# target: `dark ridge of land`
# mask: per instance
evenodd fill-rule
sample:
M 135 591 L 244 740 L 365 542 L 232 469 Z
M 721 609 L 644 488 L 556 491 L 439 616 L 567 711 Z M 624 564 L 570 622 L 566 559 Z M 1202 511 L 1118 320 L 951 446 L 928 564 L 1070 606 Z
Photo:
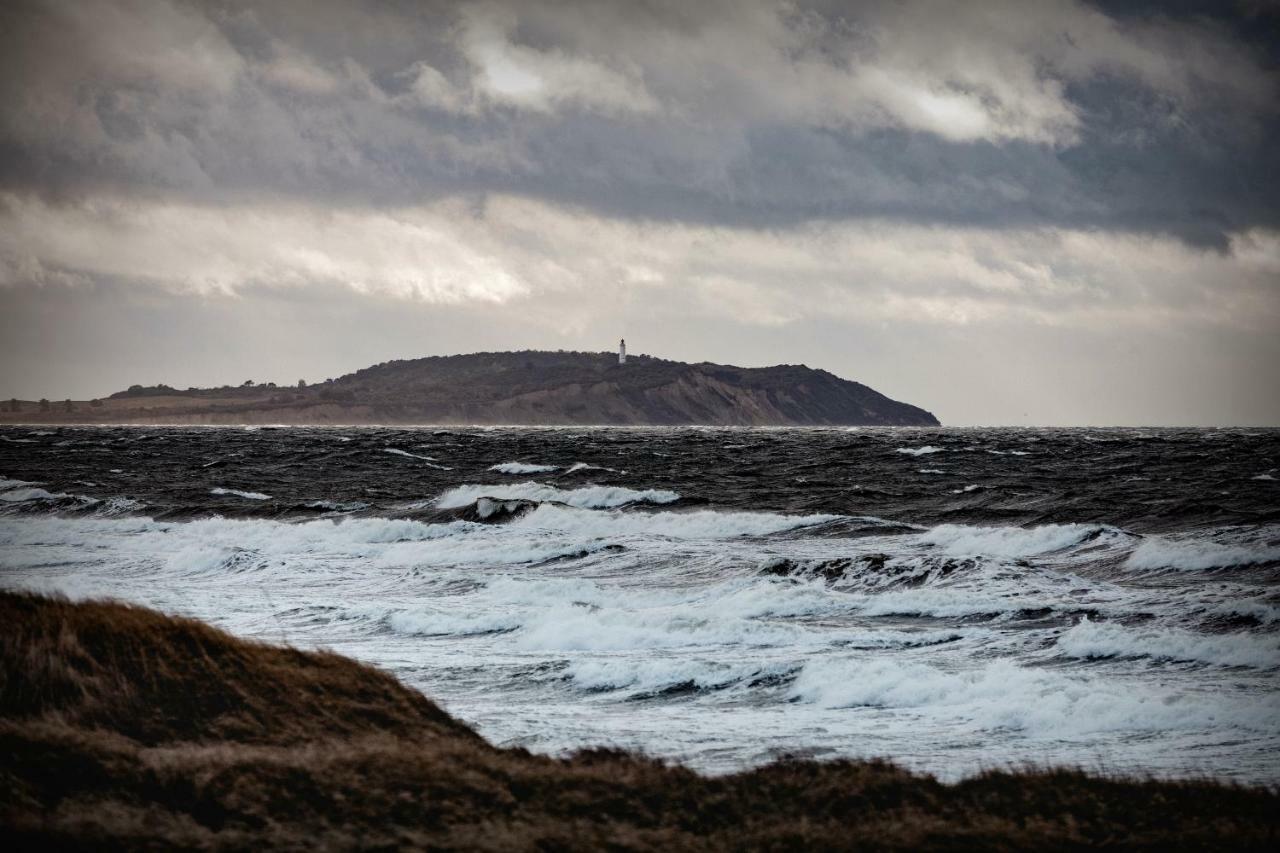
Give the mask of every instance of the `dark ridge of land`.
M 891 399 L 862 384 L 801 365 L 746 368 L 706 363 L 693 364 L 635 355 L 619 366 L 616 354 L 528 351 L 447 356 L 387 362 L 311 386 L 244 385 L 182 391 L 166 386 L 135 386 L 99 401 L 0 401 L 0 423 L 286 424 L 679 425 L 806 426 L 835 425 L 939 425 L 932 413 Z
M 254 849 L 675 850 L 1075 850 L 1092 847 L 1133 850 L 1276 849 L 1280 798 L 1276 791 L 1202 781 L 1178 782 L 1105 778 L 1071 770 L 995 772 L 950 785 L 880 762 L 786 761 L 735 775 L 711 778 L 635 755 L 595 749 L 560 759 L 495 747 L 386 673 L 342 657 L 243 641 L 201 623 L 115 603 L 80 603 L 7 592 L 0 598 L 0 826 L 12 849 Z

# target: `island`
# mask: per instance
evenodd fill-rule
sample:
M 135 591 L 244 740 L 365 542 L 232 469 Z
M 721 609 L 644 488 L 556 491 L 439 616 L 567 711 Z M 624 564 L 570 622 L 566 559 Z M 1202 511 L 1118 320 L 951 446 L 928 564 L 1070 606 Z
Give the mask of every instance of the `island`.
M 622 352 L 521 351 L 480 353 L 389 361 L 319 383 L 282 385 L 246 381 L 240 385 L 180 390 L 166 385 L 135 386 L 102 399 L 83 401 L 0 401 L 0 423 L 270 424 L 283 425 L 502 425 L 937 426 L 940 422 L 927 410 L 890 398 L 862 384 L 802 364 L 749 368 L 709 363 L 688 363 Z

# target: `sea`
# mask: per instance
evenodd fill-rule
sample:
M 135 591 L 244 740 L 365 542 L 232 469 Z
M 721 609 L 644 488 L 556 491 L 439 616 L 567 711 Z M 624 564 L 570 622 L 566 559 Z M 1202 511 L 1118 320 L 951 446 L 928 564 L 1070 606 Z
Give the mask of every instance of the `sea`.
M 133 602 L 207 621 L 244 638 L 340 652 L 381 668 L 421 691 L 496 744 L 557 755 L 588 747 L 626 748 L 718 775 L 785 758 L 882 758 L 952 781 L 991 769 L 1068 766 L 1116 774 L 1280 784 L 1280 431 L 1255 429 L 703 428 L 182 428 L 130 427 L 0 427 L 0 587 Z

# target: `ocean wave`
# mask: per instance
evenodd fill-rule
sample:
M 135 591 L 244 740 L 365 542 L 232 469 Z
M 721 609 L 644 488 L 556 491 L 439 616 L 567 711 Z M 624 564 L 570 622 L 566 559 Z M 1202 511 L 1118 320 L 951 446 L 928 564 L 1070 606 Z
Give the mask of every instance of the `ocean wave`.
M 490 466 L 487 470 L 508 474 L 518 475 L 519 474 L 528 474 L 545 473 L 558 470 L 558 466 L 550 465 L 515 462 L 508 462 Z
M 1133 570 L 1150 570 L 1169 569 L 1193 571 L 1247 566 L 1267 563 L 1280 562 L 1280 546 L 1261 544 L 1222 543 L 1203 538 L 1191 539 L 1179 539 L 1151 536 L 1143 539 L 1125 561 L 1125 568 Z
M 245 491 L 221 487 L 216 487 L 210 490 L 210 494 L 218 496 L 233 496 L 248 500 L 262 501 L 271 499 L 271 495 L 259 492 Z
M 993 661 L 972 669 L 949 671 L 925 664 L 873 658 L 823 658 L 806 664 L 791 689 L 792 700 L 831 709 L 867 707 L 908 710 L 955 725 L 967 725 L 983 731 L 1010 730 L 1033 736 L 1057 739 L 1086 738 L 1104 732 L 1144 732 L 1232 727 L 1280 735 L 1280 718 L 1274 697 L 1234 697 L 1225 702 L 1210 694 L 1165 689 L 1149 682 L 1126 679 L 1103 680 L 1018 665 L 1008 660 Z
M 799 669 L 799 664 L 784 663 L 766 664 L 733 662 L 729 663 L 673 655 L 645 660 L 625 659 L 615 657 L 592 657 L 571 662 L 563 673 L 577 688 L 588 691 L 626 690 L 643 695 L 679 689 L 718 690 L 745 683 L 760 682 L 775 682 L 792 677 Z
M 657 512 L 589 511 L 554 505 L 543 505 L 507 525 L 504 529 L 539 528 L 570 535 L 578 541 L 598 537 L 639 536 L 660 536 L 674 538 L 711 539 L 769 535 L 843 520 L 843 516 L 817 514 L 813 515 L 791 515 L 703 510 L 680 512 L 665 511 Z
M 920 535 L 918 541 L 954 556 L 988 556 L 1010 558 L 1029 557 L 1063 550 L 1104 537 L 1111 538 L 1124 535 L 1119 529 L 1103 525 L 1085 524 L 1051 524 L 1027 528 L 1007 526 L 977 526 L 945 524 L 933 528 Z
M 93 514 L 98 516 L 107 517 L 136 514 L 145 509 L 146 505 L 143 501 L 125 497 L 113 497 L 102 500 L 91 499 L 95 504 Z
M 32 501 L 57 501 L 72 498 L 70 494 L 50 492 L 42 488 L 15 488 L 0 494 L 0 501 L 12 503 L 18 503 Z
M 782 587 L 762 579 L 738 580 L 695 589 L 620 589 L 584 578 L 521 578 L 500 575 L 464 597 L 462 608 L 420 607 L 402 611 L 390 625 L 395 629 L 424 635 L 489 633 L 498 630 L 512 632 L 508 643 L 525 651 L 621 652 L 638 650 L 720 646 L 759 647 L 795 646 L 803 650 L 817 641 L 809 628 L 773 620 L 780 617 L 832 612 L 847 608 L 840 597 L 820 588 Z
M 433 468 L 439 470 L 453 470 L 449 467 L 437 464 L 437 460 L 433 457 L 413 453 L 399 449 L 387 447 L 389 448 L 383 448 L 383 452 L 389 454 L 417 460 L 423 462 L 426 467 Z
M 353 512 L 365 510 L 369 508 L 369 504 L 358 501 L 341 502 L 326 500 L 315 500 L 304 504 L 305 508 L 317 510 L 339 512 Z
M 627 472 L 612 468 L 579 461 L 574 463 L 566 469 L 565 474 L 571 474 L 583 471 L 604 471 L 616 473 L 625 473 Z
M 1081 605 L 1051 596 L 1042 591 L 1017 589 L 1006 587 L 989 590 L 926 587 L 904 590 L 893 590 L 856 597 L 855 603 L 859 613 L 867 617 L 912 616 L 935 618 L 960 618 L 980 616 L 995 617 L 1006 617 L 1024 613 L 1038 614 L 1078 610 Z
M 930 445 L 926 445 L 918 448 L 909 448 L 903 447 L 897 448 L 895 452 L 915 456 L 920 456 L 943 452 L 943 448 Z
M 1201 635 L 1169 628 L 1129 628 L 1119 624 L 1094 622 L 1086 618 L 1057 638 L 1056 647 L 1066 656 L 1078 658 L 1144 657 L 1159 660 L 1199 662 L 1218 665 L 1269 668 L 1280 666 L 1280 642 L 1275 637 L 1244 634 Z
M 467 484 L 450 489 L 435 499 L 435 506 L 443 509 L 467 507 L 483 497 L 505 500 L 521 499 L 540 502 L 551 501 L 586 509 L 611 508 L 640 503 L 663 504 L 677 502 L 681 496 L 676 492 L 656 489 L 638 490 L 615 486 L 601 486 L 589 485 L 573 489 L 561 489 L 527 480 L 523 483 L 491 485 Z
M 32 486 L 41 485 L 38 482 L 0 477 L 0 491 L 8 490 L 26 486 Z

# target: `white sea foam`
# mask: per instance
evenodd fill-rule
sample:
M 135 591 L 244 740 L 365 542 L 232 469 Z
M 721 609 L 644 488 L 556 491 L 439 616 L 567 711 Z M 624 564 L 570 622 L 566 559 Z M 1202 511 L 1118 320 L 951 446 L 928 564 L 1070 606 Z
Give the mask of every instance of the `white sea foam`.
M 979 490 L 983 486 L 976 484 L 971 484 L 961 488 L 963 489 L 952 490 L 952 494 L 958 494 L 967 493 Z
M 33 501 L 52 501 L 66 499 L 73 496 L 63 493 L 53 493 L 41 488 L 19 488 L 0 493 L 0 501 L 15 503 Z
M 806 664 L 791 690 L 792 699 L 829 708 L 859 708 L 909 709 L 931 718 L 984 731 L 1012 730 L 1035 736 L 1058 738 L 1085 738 L 1102 732 L 1137 732 L 1230 727 L 1280 734 L 1276 703 L 1272 697 L 1223 704 L 1206 695 L 1166 689 L 1149 683 L 1078 677 L 1051 670 L 1022 667 L 1008 660 L 994 661 L 973 669 L 950 671 L 919 663 L 859 657 L 855 658 L 825 658 Z
M 508 462 L 490 466 L 488 470 L 506 474 L 522 474 L 545 473 L 557 470 L 559 466 L 528 463 L 514 462 Z
M 413 453 L 395 448 L 383 448 L 384 453 L 418 460 L 424 463 L 426 467 L 434 468 L 438 470 L 453 470 L 449 467 L 437 464 L 437 460 L 433 457 Z
M 895 449 L 897 453 L 919 456 L 943 452 L 943 448 L 929 445 L 916 448 L 908 448 L 904 447 Z
M 1057 600 L 1032 593 L 1008 591 L 1003 592 L 983 592 L 947 587 L 938 588 L 925 587 L 917 589 L 895 590 L 854 598 L 861 615 L 872 617 L 901 615 L 940 618 L 1009 614 L 1027 610 L 1053 609 L 1062 603 Z
M 1260 481 L 1274 481 L 1275 477 L 1268 473 L 1262 473 L 1264 474 L 1259 474 L 1252 477 L 1249 479 Z
M 210 490 L 210 494 L 221 496 L 233 496 L 248 500 L 256 500 L 258 501 L 271 499 L 272 496 L 264 493 L 238 490 L 222 487 L 216 487 Z
M 519 615 L 506 613 L 483 613 L 459 614 L 442 610 L 423 608 L 419 609 L 394 612 L 386 617 L 387 626 L 396 633 L 423 636 L 468 636 L 513 630 L 520 626 Z
M 351 512 L 364 510 L 369 508 L 368 504 L 360 501 L 340 502 L 325 500 L 316 500 L 305 504 L 306 508 L 339 512 Z
M 611 656 L 586 658 L 571 662 L 564 672 L 578 688 L 592 691 L 623 689 L 644 693 L 687 685 L 699 690 L 716 689 L 755 679 L 784 677 L 797 668 L 787 663 L 777 664 L 725 663 L 701 659 L 692 659 L 684 655 L 665 655 L 641 660 Z
M 0 491 L 3 491 L 25 486 L 35 486 L 40 484 L 37 482 L 5 478 L 0 476 Z
M 1250 565 L 1280 561 L 1280 547 L 1260 544 L 1228 544 L 1205 539 L 1177 539 L 1151 536 L 1143 539 L 1125 561 L 1125 567 L 1134 570 L 1176 569 L 1192 571 Z
M 1221 665 L 1266 668 L 1280 666 L 1280 642 L 1275 637 L 1246 634 L 1201 635 L 1171 628 L 1130 628 L 1117 624 L 1090 621 L 1086 618 L 1061 635 L 1056 647 L 1071 658 L 1145 657 L 1160 660 L 1190 661 Z
M 605 471 L 617 473 L 627 473 L 624 471 L 619 471 L 616 469 L 584 462 L 578 461 L 566 469 L 566 473 L 570 474 L 582 471 Z
M 919 469 L 919 473 L 924 474 L 946 474 L 947 472 L 941 469 Z
M 94 511 L 95 515 L 107 517 L 137 513 L 145 507 L 145 503 L 139 500 L 125 497 L 113 497 L 103 500 L 90 499 L 97 505 Z
M 622 487 L 588 485 L 573 489 L 561 489 L 543 484 L 529 481 L 523 483 L 492 485 L 467 484 L 446 491 L 435 500 L 435 506 L 442 508 L 459 508 L 471 505 L 482 496 L 504 500 L 521 499 L 536 501 L 553 501 L 581 508 L 610 508 L 639 503 L 665 504 L 677 501 L 681 497 L 676 492 L 656 489 L 636 490 Z
M 710 539 L 768 535 L 841 520 L 842 516 L 817 514 L 811 515 L 787 515 L 767 513 L 729 512 L 702 510 L 683 512 L 655 512 L 589 511 L 553 505 L 541 505 L 533 512 L 519 518 L 504 527 L 511 529 L 543 529 L 569 535 L 579 542 L 599 537 L 640 536 L 660 536 L 673 538 Z
M 1099 535 L 1119 535 L 1120 531 L 1100 525 L 1079 524 L 1045 525 L 1028 528 L 1005 526 L 976 526 L 947 524 L 935 527 L 920 535 L 919 542 L 933 546 L 944 553 L 956 556 L 989 556 L 1009 558 L 1028 557 L 1067 549 Z

